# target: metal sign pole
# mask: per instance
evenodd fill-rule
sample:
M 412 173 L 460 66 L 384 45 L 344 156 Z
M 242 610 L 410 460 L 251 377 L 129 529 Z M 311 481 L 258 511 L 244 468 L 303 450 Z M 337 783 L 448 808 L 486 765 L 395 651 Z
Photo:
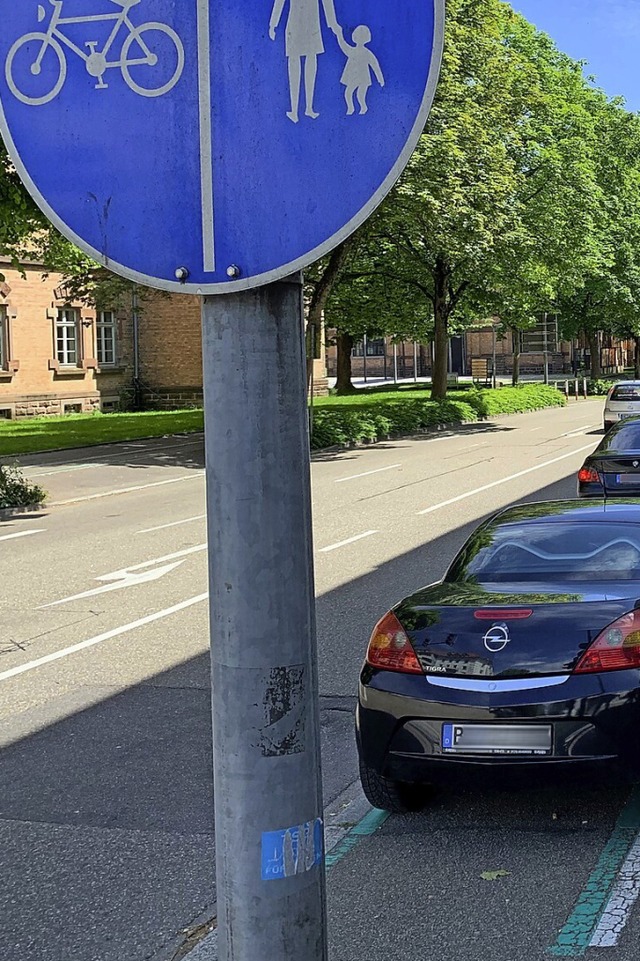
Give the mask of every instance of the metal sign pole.
M 302 312 L 302 279 L 300 274 L 289 280 L 240 293 L 203 298 L 203 345 L 209 558 L 219 961 L 327 961 L 319 724 L 310 495 L 308 424 L 305 391 L 305 352 Z

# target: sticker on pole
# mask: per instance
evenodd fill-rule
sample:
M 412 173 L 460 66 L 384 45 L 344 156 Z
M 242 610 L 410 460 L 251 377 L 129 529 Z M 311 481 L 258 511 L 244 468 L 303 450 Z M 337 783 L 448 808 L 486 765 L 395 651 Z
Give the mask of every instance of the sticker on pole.
M 238 291 L 277 280 L 307 266 L 341 242 L 370 215 L 399 177 L 422 132 L 434 96 L 441 59 L 444 0 L 178 0 L 3 0 L 0 39 L 0 128 L 12 160 L 34 198 L 62 233 L 101 263 L 133 280 L 168 290 L 206 293 Z
M 305 873 L 322 862 L 323 852 L 323 822 L 320 818 L 283 830 L 262 833 L 262 880 L 274 880 L 291 877 L 295 875 Z

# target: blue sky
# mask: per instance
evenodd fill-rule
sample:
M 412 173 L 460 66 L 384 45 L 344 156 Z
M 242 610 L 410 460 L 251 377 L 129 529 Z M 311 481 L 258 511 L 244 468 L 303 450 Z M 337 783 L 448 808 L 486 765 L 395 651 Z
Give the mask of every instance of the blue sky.
M 640 110 L 640 0 L 511 0 L 511 5 L 539 28 L 550 35 L 561 49 L 576 59 L 588 61 L 586 73 L 595 75 L 599 85 L 611 96 L 623 95 L 630 110 Z

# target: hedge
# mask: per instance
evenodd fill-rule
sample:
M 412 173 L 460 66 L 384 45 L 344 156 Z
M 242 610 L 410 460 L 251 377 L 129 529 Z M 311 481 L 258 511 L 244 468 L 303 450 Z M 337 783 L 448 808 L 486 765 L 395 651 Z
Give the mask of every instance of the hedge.
M 350 403 L 350 398 L 345 398 L 344 404 L 336 403 L 329 407 L 320 407 L 313 414 L 312 448 L 316 450 L 332 446 L 373 441 L 393 435 L 407 435 L 424 430 L 482 420 L 500 414 L 518 413 L 565 405 L 567 400 L 559 390 L 549 386 L 525 385 L 494 390 L 467 390 L 460 393 L 464 400 L 450 398 L 443 401 L 409 398 L 396 394 L 374 394 L 366 402 L 360 394 L 356 404 Z

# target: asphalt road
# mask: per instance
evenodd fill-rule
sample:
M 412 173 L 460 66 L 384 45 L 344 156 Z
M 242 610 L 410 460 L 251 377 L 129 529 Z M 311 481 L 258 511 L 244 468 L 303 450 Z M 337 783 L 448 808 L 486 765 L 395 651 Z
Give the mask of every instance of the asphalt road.
M 51 492 L 45 511 L 0 522 L 0 863 L 2 886 L 0 957 L 36 961 L 163 961 L 173 956 L 182 933 L 206 918 L 214 908 L 204 490 L 201 438 L 186 437 L 21 459 L 24 468 Z M 487 959 L 505 961 L 559 954 L 600 953 L 615 961 L 635 960 L 640 921 L 632 909 L 612 948 L 583 945 L 574 909 L 586 890 L 598 893 L 598 871 L 615 876 L 623 857 L 614 858 L 640 830 L 640 817 L 623 789 L 538 789 L 523 793 L 441 793 L 423 815 L 389 819 L 329 871 L 332 961 Z M 581 401 L 563 409 L 505 418 L 461 430 L 313 457 L 315 548 L 326 805 L 334 801 L 357 779 L 352 719 L 357 674 L 374 620 L 403 595 L 438 578 L 469 531 L 485 516 L 514 502 L 574 496 L 576 469 L 598 441 L 602 402 Z M 486 871 L 505 871 L 493 881 L 480 877 Z

